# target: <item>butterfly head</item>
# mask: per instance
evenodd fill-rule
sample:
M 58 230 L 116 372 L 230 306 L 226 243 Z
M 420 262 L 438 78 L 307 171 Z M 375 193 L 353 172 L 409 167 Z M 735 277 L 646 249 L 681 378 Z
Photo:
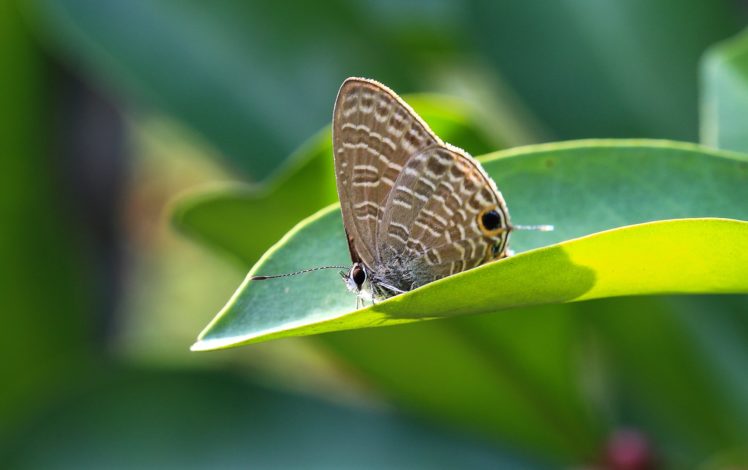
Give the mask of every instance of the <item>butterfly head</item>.
M 371 282 L 369 274 L 365 266 L 359 262 L 355 262 L 347 272 L 341 272 L 341 276 L 342 276 L 347 288 L 358 296 L 366 300 L 370 300 L 371 296 Z
M 360 262 L 355 262 L 347 272 L 340 272 L 349 290 L 355 293 L 359 293 L 363 288 L 368 279 L 368 276 L 365 267 Z

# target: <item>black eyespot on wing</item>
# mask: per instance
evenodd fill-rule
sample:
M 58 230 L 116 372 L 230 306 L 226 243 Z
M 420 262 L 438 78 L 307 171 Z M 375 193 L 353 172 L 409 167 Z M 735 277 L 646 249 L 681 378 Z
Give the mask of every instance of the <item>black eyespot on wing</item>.
M 483 226 L 486 230 L 491 231 L 495 230 L 500 227 L 501 221 L 501 217 L 496 210 L 491 210 L 484 213 L 481 217 L 481 222 Z
M 352 271 L 351 276 L 353 280 L 359 288 L 362 286 L 366 279 L 366 274 L 364 270 L 360 265 L 356 265 Z

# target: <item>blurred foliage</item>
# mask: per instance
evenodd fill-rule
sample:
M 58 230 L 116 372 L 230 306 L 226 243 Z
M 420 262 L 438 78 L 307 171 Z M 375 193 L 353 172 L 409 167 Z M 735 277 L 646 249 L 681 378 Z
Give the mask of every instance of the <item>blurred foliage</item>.
M 702 64 L 701 137 L 703 143 L 714 147 L 744 152 L 748 151 L 748 135 L 745 130 L 744 117 L 748 112 L 748 33 L 744 32 L 736 37 L 712 47 L 705 56 Z
M 745 15 L 736 14 L 737 3 L 729 1 L 704 2 L 700 0 L 595 0 L 499 2 L 488 0 L 473 0 L 469 20 L 476 45 L 493 63 L 508 83 L 559 139 L 598 137 L 652 137 L 694 141 L 697 133 L 697 94 L 698 60 L 704 48 L 738 31 L 745 23 Z
M 16 467 L 129 467 L 287 465 L 344 466 L 542 467 L 530 454 L 556 465 L 619 468 L 725 468 L 747 464 L 748 382 L 748 303 L 739 296 L 626 298 L 529 308 L 408 325 L 332 333 L 307 340 L 291 339 L 206 355 L 185 352 L 196 326 L 205 322 L 243 274 L 167 232 L 167 201 L 189 189 L 176 214 L 181 230 L 232 257 L 243 270 L 296 221 L 334 200 L 325 133 L 336 89 L 346 76 L 369 76 L 400 92 L 431 91 L 455 96 L 452 118 L 464 133 L 444 138 L 476 154 L 522 143 L 589 137 L 646 137 L 697 140 L 697 64 L 705 48 L 734 34 L 747 22 L 744 6 L 731 0 L 525 1 L 452 0 L 320 2 L 308 5 L 228 0 L 218 2 L 34 0 L 3 3 L 0 12 L 0 146 L 4 225 L 0 240 L 7 333 L 1 363 L 5 381 L 0 397 L 0 460 Z M 702 65 L 702 139 L 707 145 L 744 152 L 742 36 L 712 48 Z M 649 198 L 621 195 L 620 201 L 650 209 L 688 197 L 691 187 L 741 208 L 738 189 L 721 185 L 710 168 L 669 184 L 664 166 Z M 96 103 L 68 90 L 66 75 L 80 76 L 97 93 L 115 97 L 128 123 L 96 113 Z M 508 188 L 525 178 L 500 178 L 512 211 L 537 224 L 546 200 Z M 104 155 L 131 152 L 132 170 L 105 164 Z M 581 221 L 607 220 L 591 206 L 569 206 Z M 97 239 L 113 220 L 122 220 L 122 238 Z M 516 245 L 539 246 L 547 234 L 526 234 Z M 325 395 L 328 403 L 276 390 Z M 180 131 L 169 136 L 158 127 L 163 120 Z M 221 186 L 203 195 L 193 189 L 206 183 Z M 709 249 L 683 254 L 688 259 L 711 256 Z M 207 230 L 235 219 L 234 230 Z M 127 180 L 127 192 L 120 201 L 115 186 Z M 126 265 L 117 265 L 117 249 L 124 249 Z M 133 138 L 125 145 L 116 137 L 124 130 Z M 441 107 L 427 118 L 436 129 Z M 265 212 L 261 224 L 246 214 Z M 316 158 L 299 157 L 316 148 Z
M 652 297 L 599 300 L 581 303 L 517 309 L 494 315 L 476 315 L 393 327 L 339 332 L 319 337 L 331 348 L 362 369 L 392 400 L 417 413 L 476 429 L 503 442 L 515 442 L 519 447 L 569 461 L 593 460 L 609 437 L 621 429 L 637 430 L 672 468 L 689 467 L 715 453 L 744 445 L 746 430 L 745 374 L 742 366 L 748 358 L 745 339 L 745 297 L 700 298 L 694 306 L 691 299 Z M 741 331 L 725 337 L 727 354 L 718 359 L 720 347 L 705 342 L 709 338 L 724 338 L 704 329 Z
M 33 40 L 22 25 L 14 5 L 4 1 L 0 6 L 0 83 L 0 156 L 0 212 L 4 221 L 0 233 L 0 259 L 2 263 L 0 288 L 7 334 L 0 347 L 3 382 L 0 392 L 0 439 L 7 435 L 27 413 L 55 395 L 70 379 L 81 373 L 92 360 L 91 328 L 93 318 L 90 312 L 94 296 L 90 260 L 80 252 L 82 235 L 64 200 L 60 195 L 59 167 L 50 151 L 54 146 L 54 116 L 47 114 L 46 102 L 51 99 L 48 89 L 49 69 Z
M 451 60 L 460 60 L 473 45 L 496 75 L 500 74 L 558 138 L 599 137 L 651 137 L 693 140 L 696 133 L 696 65 L 702 49 L 740 28 L 741 22 L 729 1 L 666 0 L 621 2 L 588 0 L 549 5 L 541 0 L 508 3 L 477 0 L 465 4 L 452 0 L 423 0 L 407 5 L 386 1 L 333 1 L 289 7 L 257 1 L 185 2 L 135 0 L 124 4 L 113 0 L 34 0 L 33 13 L 50 45 L 116 90 L 176 116 L 195 129 L 255 181 L 272 174 L 292 150 L 329 120 L 337 85 L 347 76 L 376 77 L 401 92 L 416 89 Z
M 540 463 L 505 456 L 483 442 L 472 440 L 388 413 L 341 407 L 318 400 L 300 398 L 250 385 L 245 380 L 226 374 L 199 372 L 179 372 L 158 369 L 149 371 L 133 370 L 110 371 L 86 392 L 73 397 L 44 419 L 54 425 L 32 424 L 6 463 L 19 468 L 117 468 L 150 467 L 209 468 L 280 467 L 307 468 L 358 467 L 362 461 L 369 468 L 439 468 L 506 466 L 536 466 Z
M 329 120 L 336 90 L 328 84 L 339 84 L 347 75 L 388 76 L 390 84 L 412 84 L 420 72 L 413 60 L 420 61 L 423 56 L 452 48 L 449 31 L 440 31 L 428 16 L 410 26 L 418 43 L 406 44 L 379 27 L 376 5 L 336 0 L 323 3 L 299 3 L 292 7 L 264 2 L 219 1 L 208 4 L 198 1 L 183 2 L 138 0 L 125 3 L 113 0 L 36 0 L 34 14 L 44 27 L 44 37 L 81 67 L 103 80 L 113 88 L 176 116 L 198 131 L 224 155 L 246 172 L 250 179 L 261 180 L 272 174 L 292 150 Z M 410 17 L 420 16 L 414 9 Z

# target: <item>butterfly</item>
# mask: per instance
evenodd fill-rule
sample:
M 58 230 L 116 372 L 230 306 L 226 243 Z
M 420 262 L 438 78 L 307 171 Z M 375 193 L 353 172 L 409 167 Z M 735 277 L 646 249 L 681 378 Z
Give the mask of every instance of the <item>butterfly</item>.
M 381 83 L 365 78 L 349 78 L 342 84 L 335 103 L 332 128 L 335 171 L 344 227 L 353 264 L 343 277 L 348 288 L 364 300 L 377 301 L 405 292 L 450 275 L 505 257 L 512 227 L 504 198 L 478 161 L 463 150 L 442 141 L 415 112 L 397 94 Z
M 463 150 L 442 141 L 414 111 L 393 91 L 379 82 L 363 78 L 347 78 L 341 86 L 334 106 L 332 130 L 335 174 L 345 233 L 352 263 L 341 275 L 348 289 L 357 295 L 357 301 L 376 302 L 414 289 L 434 281 L 507 256 L 507 247 L 511 231 L 518 228 L 550 230 L 550 226 L 519 227 L 511 224 L 506 203 L 496 185 L 476 160 Z M 255 276 L 255 279 L 265 279 L 278 276 Z M 311 268 L 300 272 L 338 267 Z

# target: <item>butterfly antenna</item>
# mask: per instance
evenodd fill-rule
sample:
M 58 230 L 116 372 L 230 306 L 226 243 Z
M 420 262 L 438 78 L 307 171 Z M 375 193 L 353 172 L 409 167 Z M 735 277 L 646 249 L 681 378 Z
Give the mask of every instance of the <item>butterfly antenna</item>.
M 323 267 L 318 267 L 306 269 L 294 272 L 276 275 L 269 275 L 251 276 L 250 280 L 264 280 L 278 278 L 287 277 L 306 273 L 320 270 L 329 269 L 347 269 L 350 267 L 342 266 L 321 266 Z
M 544 231 L 554 231 L 554 225 L 512 225 L 511 228 L 513 230 L 523 230 Z

